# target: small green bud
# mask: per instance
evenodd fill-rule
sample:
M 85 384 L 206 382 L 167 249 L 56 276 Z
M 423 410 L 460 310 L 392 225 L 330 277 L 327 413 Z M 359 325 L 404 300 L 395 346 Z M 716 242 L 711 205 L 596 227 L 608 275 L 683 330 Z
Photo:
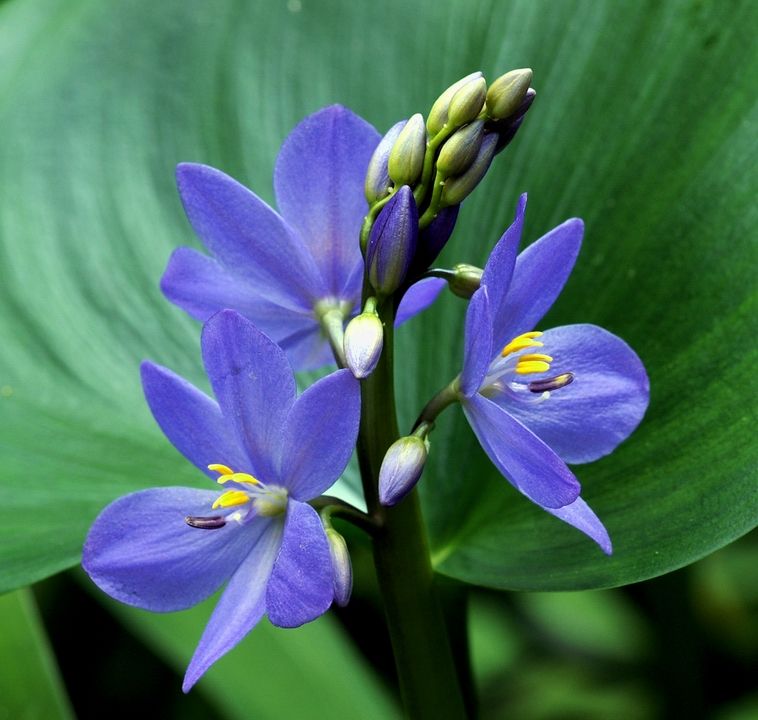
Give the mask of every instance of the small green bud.
M 458 127 L 475 120 L 484 106 L 487 90 L 487 85 L 484 77 L 479 77 L 464 85 L 453 95 L 448 108 L 448 124 Z
M 383 344 L 383 325 L 377 314 L 370 311 L 364 311 L 349 322 L 344 332 L 344 348 L 346 364 L 356 378 L 361 379 L 371 374 L 375 368 L 381 355 Z
M 410 118 L 399 134 L 390 152 L 388 168 L 390 178 L 396 186 L 407 185 L 412 186 L 422 173 L 427 138 L 423 116 L 418 113 Z
M 513 114 L 519 107 L 524 99 L 533 77 L 532 69 L 513 70 L 496 79 L 490 86 L 486 96 L 486 107 L 489 117 L 496 119 L 504 119 Z
M 379 497 L 382 505 L 391 506 L 396 504 L 411 491 L 418 481 L 423 471 L 428 455 L 428 442 L 424 439 L 415 435 L 399 438 L 390 446 L 382 462 L 379 475 Z
M 482 139 L 478 154 L 469 168 L 461 175 L 447 179 L 444 184 L 440 203 L 442 207 L 457 205 L 463 201 L 474 189 L 484 176 L 489 168 L 497 147 L 498 133 L 486 133 Z
M 468 299 L 479 289 L 483 270 L 478 267 L 463 263 L 453 265 L 454 276 L 448 280 L 448 287 L 454 294 L 461 298 Z
M 338 606 L 343 607 L 347 605 L 351 596 L 353 581 L 352 565 L 347 545 L 342 535 L 329 526 L 326 532 L 334 574 L 333 577 L 334 599 Z
M 481 72 L 477 71 L 463 78 L 452 85 L 443 92 L 434 103 L 427 119 L 427 129 L 431 137 L 437 134 L 448 121 L 448 109 L 453 98 L 459 90 L 469 83 L 474 82 L 483 77 Z
M 484 134 L 484 121 L 477 120 L 457 130 L 443 145 L 439 153 L 436 164 L 437 170 L 445 177 L 457 176 L 465 172 L 475 160 L 479 152 Z

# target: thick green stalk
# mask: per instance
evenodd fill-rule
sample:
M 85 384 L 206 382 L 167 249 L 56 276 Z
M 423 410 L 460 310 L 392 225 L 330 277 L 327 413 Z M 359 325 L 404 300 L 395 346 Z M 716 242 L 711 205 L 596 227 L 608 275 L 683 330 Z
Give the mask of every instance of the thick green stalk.
M 374 558 L 392 644 L 406 715 L 414 720 L 466 718 L 466 714 L 442 611 L 435 590 L 429 550 L 417 495 L 414 491 L 395 507 L 383 508 L 378 501 L 378 478 L 382 460 L 388 448 L 398 437 L 394 392 L 393 361 L 393 338 L 394 316 L 392 303 L 388 300 L 378 310 L 385 327 L 384 350 L 376 370 L 362 384 L 362 410 L 358 452 L 365 495 L 369 513 L 381 524 L 373 536 Z

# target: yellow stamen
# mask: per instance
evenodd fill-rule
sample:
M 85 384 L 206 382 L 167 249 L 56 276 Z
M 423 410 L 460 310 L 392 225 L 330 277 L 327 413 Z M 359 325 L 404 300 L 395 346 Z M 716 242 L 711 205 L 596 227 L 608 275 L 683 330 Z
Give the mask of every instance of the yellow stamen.
M 217 481 L 220 485 L 230 481 L 234 481 L 240 483 L 246 483 L 248 484 L 259 485 L 260 483 L 255 477 L 247 473 L 230 473 L 232 474 L 220 476 Z
M 553 362 L 553 357 L 548 355 L 542 354 L 533 353 L 531 354 L 524 354 L 518 358 L 518 363 L 529 361 L 543 361 L 549 363 Z
M 246 504 L 250 498 L 246 493 L 238 490 L 231 490 L 225 492 L 216 499 L 212 506 L 212 509 L 231 507 Z
M 231 470 L 228 466 L 221 464 L 211 464 L 207 466 L 210 471 L 216 472 L 222 475 L 229 475 L 233 474 L 233 470 Z
M 544 344 L 533 339 L 541 336 L 543 332 L 535 331 L 529 331 L 531 332 L 523 333 L 512 340 L 501 350 L 501 356 L 503 357 L 523 349 L 531 347 L 542 347 Z
M 549 370 L 550 366 L 547 362 L 541 361 L 527 361 L 525 362 L 519 362 L 515 368 L 515 372 L 522 375 L 534 373 L 545 372 Z

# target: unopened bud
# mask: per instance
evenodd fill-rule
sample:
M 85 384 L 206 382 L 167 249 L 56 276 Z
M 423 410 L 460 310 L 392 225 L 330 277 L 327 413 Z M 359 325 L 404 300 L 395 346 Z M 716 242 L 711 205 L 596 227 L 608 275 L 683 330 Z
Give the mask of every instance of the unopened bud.
M 369 376 L 375 368 L 381 355 L 383 344 L 383 324 L 376 313 L 364 311 L 349 322 L 344 332 L 344 347 L 346 364 L 356 378 L 361 379 Z
M 490 127 L 499 134 L 498 143 L 496 149 L 496 154 L 500 152 L 508 145 L 515 136 L 524 120 L 526 114 L 533 102 L 536 96 L 536 91 L 530 88 L 518 109 L 511 118 L 493 123 Z
M 420 176 L 423 168 L 427 136 L 423 116 L 417 113 L 410 118 L 400 132 L 389 155 L 388 167 L 389 177 L 396 186 L 405 185 L 413 185 Z
M 479 289 L 483 272 L 482 268 L 467 264 L 461 263 L 453 266 L 454 276 L 448 280 L 448 287 L 454 294 L 464 299 L 468 299 Z
M 379 475 L 379 496 L 381 504 L 387 506 L 392 506 L 398 503 L 414 488 L 422 473 L 427 459 L 428 447 L 426 440 L 414 435 L 399 438 L 390 446 L 383 460 Z
M 443 145 L 438 156 L 436 164 L 437 170 L 445 177 L 461 175 L 473 164 L 479 152 L 484 134 L 484 124 L 483 120 L 477 120 L 457 130 Z
M 341 607 L 347 606 L 351 595 L 353 582 L 352 565 L 347 545 L 342 535 L 329 526 L 326 530 L 333 570 L 334 601 Z
M 373 288 L 381 295 L 390 295 L 402 285 L 416 251 L 418 232 L 418 211 L 411 189 L 407 186 L 402 186 L 393 196 L 379 214 L 372 228 L 366 252 L 366 262 L 368 269 L 368 278 Z
M 513 70 L 496 79 L 490 86 L 486 95 L 486 106 L 488 115 L 494 119 L 503 119 L 509 117 L 515 113 L 524 99 L 532 80 L 533 75 L 531 68 Z
M 477 71 L 463 78 L 452 85 L 443 92 L 434 103 L 428 116 L 426 125 L 430 135 L 433 136 L 437 134 L 448 121 L 448 110 L 452 99 L 461 88 L 470 83 L 475 82 L 483 77 L 481 72 Z
M 388 166 L 390 153 L 396 141 L 407 121 L 403 120 L 395 124 L 383 137 L 374 151 L 368 166 L 365 182 L 365 195 L 368 202 L 372 205 L 386 196 L 392 185 L 389 174 Z
M 419 233 L 416 255 L 414 259 L 413 268 L 414 272 L 421 274 L 431 265 L 440 253 L 449 239 L 454 229 L 459 211 L 459 205 L 442 208 L 430 224 Z
M 466 172 L 456 177 L 448 178 L 445 182 L 441 197 L 441 204 L 445 206 L 458 205 L 471 193 L 482 179 L 488 170 L 496 151 L 498 140 L 498 133 L 485 133 L 476 158 Z
M 484 106 L 487 90 L 485 78 L 480 76 L 461 87 L 453 96 L 448 107 L 448 124 L 458 127 L 475 120 Z

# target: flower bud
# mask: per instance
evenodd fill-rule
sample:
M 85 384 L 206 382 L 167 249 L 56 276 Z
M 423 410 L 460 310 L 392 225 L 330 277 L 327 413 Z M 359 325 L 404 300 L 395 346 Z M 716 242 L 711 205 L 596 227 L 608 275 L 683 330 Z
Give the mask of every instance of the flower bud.
M 361 379 L 371 374 L 375 368 L 381 355 L 383 344 L 383 324 L 376 313 L 364 311 L 349 322 L 344 332 L 344 347 L 346 364 L 356 378 Z
M 448 280 L 448 287 L 456 296 L 466 299 L 470 299 L 473 294 L 479 289 L 483 270 L 475 266 L 463 263 L 453 265 L 454 276 Z
M 428 116 L 426 125 L 430 136 L 436 135 L 448 121 L 448 109 L 453 98 L 459 90 L 468 84 L 474 82 L 483 77 L 481 72 L 477 71 L 463 78 L 452 85 L 443 92 L 434 103 Z
M 334 599 L 338 606 L 343 607 L 347 605 L 351 595 L 353 582 L 352 565 L 347 545 L 342 535 L 329 526 L 326 530 L 333 570 L 333 577 Z
M 528 68 L 513 70 L 496 79 L 489 87 L 486 97 L 486 106 L 488 115 L 494 119 L 503 119 L 511 116 L 518 109 L 528 90 L 532 80 L 532 70 Z
M 453 232 L 459 211 L 459 205 L 442 208 L 430 225 L 422 230 L 419 235 L 417 249 L 412 268 L 412 272 L 420 275 L 433 263 L 444 247 Z
M 484 132 L 484 121 L 477 120 L 456 131 L 443 145 L 439 153 L 436 164 L 437 170 L 445 177 L 457 176 L 465 172 L 475 160 L 480 149 Z
M 390 153 L 399 135 L 408 121 L 403 120 L 393 125 L 380 141 L 371 158 L 368 167 L 365 182 L 365 195 L 368 203 L 372 205 L 386 196 L 392 185 L 389 174 L 388 166 Z
M 536 91 L 530 88 L 518 109 L 511 118 L 491 124 L 493 131 L 498 132 L 499 136 L 495 154 L 499 153 L 509 144 L 516 134 L 524 120 L 525 116 L 536 96 Z
M 388 166 L 389 177 L 396 186 L 405 185 L 413 185 L 420 176 L 423 168 L 427 137 L 423 116 L 417 113 L 410 118 L 400 132 L 389 155 Z
M 403 186 L 393 196 L 379 214 L 371 230 L 366 255 L 369 282 L 379 295 L 390 295 L 402 285 L 416 251 L 418 231 L 418 212 L 412 191 L 408 186 Z
M 399 438 L 390 446 L 382 462 L 379 475 L 379 496 L 381 504 L 387 506 L 393 506 L 402 500 L 414 487 L 422 474 L 428 454 L 428 446 L 426 441 L 415 435 Z
M 482 139 L 479 151 L 474 161 L 465 173 L 456 177 L 448 178 L 445 182 L 441 197 L 441 204 L 445 206 L 458 205 L 472 192 L 484 176 L 489 168 L 497 147 L 498 139 L 497 133 L 486 133 Z
M 487 92 L 487 85 L 484 77 L 480 76 L 461 87 L 453 96 L 448 107 L 448 123 L 456 127 L 464 125 L 476 119 L 484 105 Z

